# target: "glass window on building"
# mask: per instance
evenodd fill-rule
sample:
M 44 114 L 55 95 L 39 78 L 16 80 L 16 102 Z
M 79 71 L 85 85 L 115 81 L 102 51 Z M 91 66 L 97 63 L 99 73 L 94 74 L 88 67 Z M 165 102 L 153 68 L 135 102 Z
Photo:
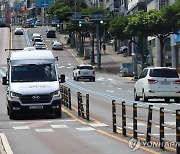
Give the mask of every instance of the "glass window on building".
M 155 47 L 156 43 L 155 45 L 155 39 L 153 39 L 149 41 L 149 44 L 152 48 Z

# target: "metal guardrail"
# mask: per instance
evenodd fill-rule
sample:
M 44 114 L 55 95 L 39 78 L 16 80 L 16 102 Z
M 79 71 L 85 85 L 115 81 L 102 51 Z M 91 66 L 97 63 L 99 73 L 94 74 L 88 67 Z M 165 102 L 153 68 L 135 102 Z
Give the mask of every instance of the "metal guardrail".
M 77 92 L 77 96 L 78 108 L 78 116 L 82 117 L 84 119 L 89 120 L 89 94 L 87 94 L 84 96 L 81 94 L 83 93 Z M 83 103 L 83 98 L 85 98 L 85 103 Z
M 145 106 L 140 106 L 136 103 L 130 104 L 124 102 L 126 101 L 118 102 L 118 103 L 114 100 L 112 100 L 112 112 L 113 132 L 116 133 L 117 133 L 118 126 L 122 128 L 122 134 L 123 136 L 127 136 L 127 134 L 126 130 L 129 130 L 133 136 L 133 138 L 137 139 L 138 137 L 138 133 L 143 134 L 145 137 L 146 135 L 146 142 L 150 142 L 153 140 L 150 138 L 153 138 L 159 141 L 160 145 L 160 149 L 164 150 L 165 148 L 165 142 L 174 142 L 166 139 L 165 138 L 165 134 L 164 129 L 167 128 L 176 130 L 176 153 L 180 153 L 180 110 L 173 111 L 165 110 L 165 109 L 161 107 L 160 109 L 154 108 L 153 105 Z M 165 124 L 165 113 L 168 114 L 172 114 L 176 116 L 176 125 L 174 126 L 167 124 Z M 147 123 L 147 127 L 146 132 L 142 132 L 137 129 L 138 120 L 139 121 L 141 121 Z M 139 118 L 137 112 L 138 109 L 145 109 L 148 111 L 147 116 L 147 118 Z M 158 125 L 159 127 L 159 137 L 156 136 L 151 133 L 152 129 L 152 125 Z M 159 112 L 159 122 L 157 122 L 153 121 L 153 111 Z M 127 119 L 132 119 L 133 123 L 133 127 L 132 129 L 127 127 Z M 133 111 L 132 116 L 126 114 L 126 107 L 131 107 Z M 118 125 L 117 118 L 119 116 L 120 116 L 122 120 L 122 121 L 121 125 Z M 117 112 L 117 106 L 121 106 L 121 111 L 119 112 Z
M 70 88 L 66 87 L 67 86 L 60 85 L 60 90 L 62 98 L 62 104 L 71 110 L 71 92 Z

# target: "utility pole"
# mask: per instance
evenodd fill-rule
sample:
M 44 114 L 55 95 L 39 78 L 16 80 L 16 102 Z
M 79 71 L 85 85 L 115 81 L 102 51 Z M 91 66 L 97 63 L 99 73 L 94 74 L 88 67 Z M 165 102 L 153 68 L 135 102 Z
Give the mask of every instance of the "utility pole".
M 101 55 L 99 41 L 99 22 L 97 22 L 96 27 L 96 35 L 97 49 L 97 68 L 101 68 Z

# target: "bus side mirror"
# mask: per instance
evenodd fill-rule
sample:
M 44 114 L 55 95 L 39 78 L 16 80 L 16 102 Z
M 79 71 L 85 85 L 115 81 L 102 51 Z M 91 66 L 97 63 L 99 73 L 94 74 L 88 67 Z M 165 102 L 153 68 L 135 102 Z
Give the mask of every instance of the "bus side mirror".
M 9 80 L 8 82 L 6 75 L 5 77 L 2 77 L 2 85 L 8 85 L 9 84 Z
M 59 82 L 61 83 L 65 83 L 65 75 L 63 74 L 61 74 L 59 78 Z

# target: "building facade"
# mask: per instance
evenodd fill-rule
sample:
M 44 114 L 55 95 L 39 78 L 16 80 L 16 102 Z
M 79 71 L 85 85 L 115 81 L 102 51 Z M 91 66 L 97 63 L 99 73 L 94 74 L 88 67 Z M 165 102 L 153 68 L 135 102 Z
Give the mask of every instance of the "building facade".
M 148 11 L 152 9 L 156 9 L 160 10 L 164 6 L 173 4 L 176 1 L 174 0 L 105 0 L 105 7 L 108 13 L 113 15 L 114 16 L 119 16 L 129 14 L 133 14 L 140 10 L 143 10 Z M 180 35 L 170 35 L 170 36 L 166 38 L 166 42 L 164 51 L 165 65 L 166 66 L 171 66 L 178 69 L 179 67 L 180 69 Z M 153 62 L 155 66 L 160 66 L 160 46 L 159 39 L 156 37 L 148 37 L 148 44 L 147 42 L 148 47 L 147 47 L 150 53 L 153 57 Z M 132 49 L 133 51 L 133 46 Z

